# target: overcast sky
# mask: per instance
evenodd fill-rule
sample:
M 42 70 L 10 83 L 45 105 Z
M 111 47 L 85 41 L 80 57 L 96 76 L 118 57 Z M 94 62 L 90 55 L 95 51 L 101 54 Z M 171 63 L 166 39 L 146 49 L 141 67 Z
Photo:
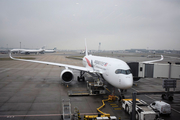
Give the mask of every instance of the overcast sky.
M 106 50 L 121 50 L 133 48 L 146 49 L 163 49 L 180 50 L 180 0 L 0 0 L 0 47 L 7 47 L 19 48 L 21 41 L 22 47 L 31 48 L 36 48 L 45 45 L 50 49 L 56 47 L 59 49 L 84 49 L 84 41 L 86 37 L 88 49 L 98 49 L 99 42 L 101 42 L 101 49 Z

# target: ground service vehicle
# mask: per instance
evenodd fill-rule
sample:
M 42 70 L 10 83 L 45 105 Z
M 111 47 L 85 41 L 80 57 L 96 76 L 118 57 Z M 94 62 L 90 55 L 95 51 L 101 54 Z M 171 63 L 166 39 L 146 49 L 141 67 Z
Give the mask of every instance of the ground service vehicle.
M 171 105 L 165 102 L 161 101 L 154 101 L 154 102 L 150 104 L 150 107 L 155 111 L 161 114 L 163 114 L 170 115 L 171 113 Z
M 146 102 L 142 100 L 136 99 L 136 106 L 135 110 L 136 108 L 136 113 L 135 117 L 137 117 L 134 119 L 139 120 L 155 120 L 157 117 L 157 113 L 153 111 L 151 107 L 148 106 Z M 122 99 L 122 107 L 125 111 L 126 112 L 131 115 L 132 111 L 132 99 Z

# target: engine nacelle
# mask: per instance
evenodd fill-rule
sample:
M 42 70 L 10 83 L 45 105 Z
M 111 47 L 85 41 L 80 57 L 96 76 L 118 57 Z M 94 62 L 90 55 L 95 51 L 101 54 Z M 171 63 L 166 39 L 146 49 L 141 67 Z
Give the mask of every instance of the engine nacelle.
M 65 83 L 69 83 L 73 80 L 74 76 L 73 72 L 71 70 L 67 69 L 66 69 L 62 71 L 60 77 Z

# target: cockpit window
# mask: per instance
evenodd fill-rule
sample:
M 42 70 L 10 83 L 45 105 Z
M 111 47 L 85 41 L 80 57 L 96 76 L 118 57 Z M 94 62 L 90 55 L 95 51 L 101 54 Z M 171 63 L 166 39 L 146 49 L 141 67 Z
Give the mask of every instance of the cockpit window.
M 125 75 L 131 74 L 131 70 L 130 69 L 128 70 L 117 69 L 115 72 L 117 74 L 127 74 Z

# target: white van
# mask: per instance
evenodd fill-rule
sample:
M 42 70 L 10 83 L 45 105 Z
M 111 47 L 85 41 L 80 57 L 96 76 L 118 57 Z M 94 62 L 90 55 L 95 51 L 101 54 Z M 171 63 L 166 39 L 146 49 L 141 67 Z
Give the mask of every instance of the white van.
M 167 103 L 162 101 L 156 101 L 152 103 L 151 102 L 150 106 L 152 109 L 160 113 L 160 114 L 164 114 L 169 115 L 171 114 L 171 108 L 170 104 Z

